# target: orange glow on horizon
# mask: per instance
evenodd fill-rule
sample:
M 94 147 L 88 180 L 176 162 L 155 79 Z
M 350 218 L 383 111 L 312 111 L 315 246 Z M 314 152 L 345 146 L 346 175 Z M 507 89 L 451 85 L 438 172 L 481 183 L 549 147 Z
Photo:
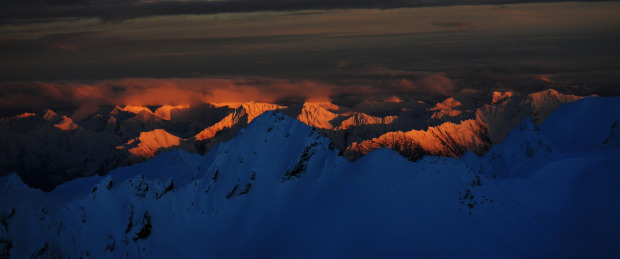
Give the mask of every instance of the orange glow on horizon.
M 8 94 L 0 97 L 0 107 L 40 108 L 53 107 L 114 106 L 190 106 L 198 104 L 207 103 L 223 106 L 237 107 L 242 103 L 256 102 L 261 103 L 283 103 L 298 102 L 327 103 L 340 96 L 356 96 L 370 102 L 379 102 L 398 103 L 416 94 L 435 94 L 448 96 L 456 91 L 455 83 L 445 75 L 440 73 L 429 73 L 416 80 L 403 79 L 399 80 L 390 80 L 377 84 L 359 84 L 339 85 L 313 80 L 294 80 L 259 77 L 235 78 L 175 78 L 167 79 L 145 78 L 132 78 L 100 81 L 92 83 L 72 82 L 16 82 L 0 83 L 0 85 Z

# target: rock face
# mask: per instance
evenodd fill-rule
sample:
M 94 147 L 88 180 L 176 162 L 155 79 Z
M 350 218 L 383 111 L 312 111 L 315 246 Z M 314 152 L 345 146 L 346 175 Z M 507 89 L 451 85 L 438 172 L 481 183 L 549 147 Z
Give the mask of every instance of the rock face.
M 115 169 L 107 175 L 77 179 L 60 185 L 53 191 L 47 193 L 26 186 L 15 173 L 0 178 L 0 256 L 16 258 L 143 257 L 243 258 L 247 257 L 294 258 L 311 256 L 320 257 L 409 257 L 413 254 L 432 258 L 475 257 L 511 258 L 564 257 L 613 257 L 620 253 L 617 241 L 619 235 L 620 197 L 618 163 L 620 159 L 620 98 L 588 98 L 562 106 L 538 126 L 532 119 L 523 120 L 502 142 L 480 157 L 468 151 L 461 159 L 428 156 L 412 163 L 390 149 L 380 148 L 355 161 L 344 159 L 328 139 L 312 128 L 278 111 L 269 111 L 255 118 L 233 138 L 216 146 L 203 156 L 180 150 L 166 152 L 146 162 Z M 461 129 L 455 124 L 442 125 L 418 134 L 432 138 L 452 132 L 467 135 L 473 124 Z
M 147 160 L 164 151 L 179 148 L 192 152 L 204 154 L 216 145 L 233 137 L 256 117 L 267 111 L 278 110 L 316 129 L 325 136 L 350 159 L 355 159 L 376 149 L 384 147 L 390 148 L 414 161 L 426 155 L 458 157 L 471 150 L 478 154 L 484 153 L 493 145 L 501 142 L 511 130 L 527 117 L 531 117 L 536 124 L 540 123 L 554 110 L 562 104 L 583 98 L 572 95 L 564 95 L 552 89 L 538 93 L 524 94 L 497 92 L 487 95 L 461 95 L 445 99 L 433 104 L 416 100 L 400 100 L 383 103 L 368 102 L 349 108 L 325 102 L 297 104 L 286 106 L 264 103 L 245 103 L 232 107 L 206 104 L 190 106 L 163 106 L 153 110 L 141 106 L 105 107 L 86 106 L 73 110 L 54 111 L 48 110 L 0 119 L 0 140 L 7 144 L 0 146 L 0 176 L 15 171 L 30 185 L 50 190 L 58 184 L 73 178 L 105 173 L 114 168 Z

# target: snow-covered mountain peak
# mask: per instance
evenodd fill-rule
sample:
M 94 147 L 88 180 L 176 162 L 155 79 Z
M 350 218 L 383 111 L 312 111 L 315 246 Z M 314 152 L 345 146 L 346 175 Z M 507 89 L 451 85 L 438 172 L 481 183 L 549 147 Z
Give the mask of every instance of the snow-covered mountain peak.
M 318 140 L 321 142 L 329 143 L 329 139 L 323 136 L 315 129 L 279 111 L 268 111 L 263 113 L 250 122 L 248 126 L 242 130 L 237 138 L 251 138 L 255 135 L 262 135 L 266 134 L 269 135 L 269 139 L 290 138 L 294 139 L 298 138 L 303 139 L 308 138 Z
M 31 117 L 33 117 L 37 114 L 33 113 L 24 113 L 17 115 L 12 118 L 19 119 Z
M 336 118 L 340 116 L 325 108 L 326 107 L 325 103 L 318 103 L 320 104 L 312 103 L 305 103 L 300 113 L 297 117 L 297 119 L 306 124 L 314 127 L 326 129 L 332 129 L 334 126 L 330 123 Z M 338 107 L 333 104 L 336 108 L 337 111 Z
M 238 108 L 218 122 L 211 126 L 206 128 L 194 136 L 195 140 L 201 141 L 210 139 L 221 133 L 225 130 L 231 130 L 235 132 L 249 123 L 255 118 L 264 112 L 279 109 L 285 108 L 285 107 L 273 104 L 250 102 L 241 104 Z
M 455 117 L 463 113 L 461 111 L 454 108 L 458 107 L 462 105 L 462 103 L 452 97 L 446 99 L 442 102 L 437 103 L 435 107 L 427 109 L 434 112 L 431 118 L 436 119 L 441 119 L 444 117 Z
M 96 114 L 100 111 L 101 108 L 97 106 L 81 106 L 72 114 L 71 119 L 75 121 L 81 121 L 86 119 Z
M 375 117 L 364 113 L 355 113 L 354 115 L 341 122 L 337 129 L 346 129 L 357 126 L 364 125 L 391 124 L 398 116 Z
M 508 92 L 494 91 L 492 95 L 492 100 L 491 104 L 496 104 L 504 101 L 509 98 L 510 98 L 515 94 L 512 92 Z
M 132 117 L 131 120 L 137 120 L 142 121 L 155 120 L 160 121 L 161 119 L 151 112 L 149 111 L 142 110 L 137 113 L 136 116 Z
M 62 120 L 58 123 L 53 126 L 64 131 L 70 131 L 78 129 L 80 127 L 76 124 L 75 124 L 71 118 L 64 116 L 62 116 Z
M 38 189 L 32 188 L 23 182 L 21 178 L 16 173 L 9 173 L 9 174 L 0 178 L 0 197 L 15 197 L 11 199 L 0 198 L 0 218 L 6 215 L 4 214 L 12 212 L 6 208 L 13 208 L 13 210 L 18 207 L 23 206 L 25 202 L 31 206 L 39 206 L 45 204 L 46 196 L 45 198 L 45 193 Z M 0 225 L 0 240 L 4 240 L 1 238 L 3 230 Z M 2 245 L 0 245 L 0 254 L 2 254 Z M 50 207 L 54 205 L 48 204 L 46 205 Z
M 29 188 L 21 179 L 16 173 L 9 173 L 9 174 L 5 176 L 0 178 L 0 190 L 1 190 L 3 194 L 7 194 L 23 188 Z
M 170 148 L 179 146 L 181 140 L 180 138 L 169 133 L 162 129 L 156 129 L 151 131 L 145 132 L 141 132 L 139 138 L 131 140 L 126 144 L 126 147 L 130 153 L 138 159 L 147 159 L 153 157 L 160 152 L 164 151 Z
M 138 114 L 141 112 L 153 113 L 149 108 L 141 106 L 129 105 L 127 105 L 121 109 L 124 111 L 129 112 L 136 114 Z
M 45 109 L 42 114 L 42 118 L 45 120 L 52 120 L 58 118 L 59 115 L 57 113 L 50 109 Z
M 462 103 L 454 98 L 455 97 L 449 97 L 443 101 L 438 103 L 437 104 L 435 107 L 430 109 L 431 110 L 437 110 L 447 108 L 452 108 L 457 107 L 462 105 Z
M 119 106 L 115 106 L 110 112 L 109 115 L 114 118 L 120 122 L 132 117 L 136 115 L 137 113 L 130 112 L 125 110 Z
M 542 123 L 549 115 L 555 111 L 555 109 L 565 103 L 573 102 L 584 98 L 579 96 L 573 95 L 565 95 L 560 93 L 554 89 L 547 89 L 547 90 L 535 93 L 529 94 L 525 102 L 529 103 L 532 108 L 532 115 L 531 113 L 532 120 L 538 124 Z
M 146 141 L 159 141 L 158 136 L 163 136 L 165 141 L 170 135 L 170 134 L 164 130 L 162 129 L 157 129 L 147 132 L 141 132 L 140 135 L 139 139 L 143 142 Z M 179 138 L 174 138 L 177 139 Z
M 529 96 L 527 97 L 537 101 L 542 101 L 546 99 L 555 98 L 560 98 L 565 95 L 560 93 L 556 90 L 551 88 L 538 92 L 527 95 Z
M 323 109 L 327 110 L 331 112 L 336 112 L 340 110 L 342 108 L 337 105 L 330 102 L 306 102 L 302 105 L 305 107 L 319 107 Z
M 284 106 L 280 106 L 275 104 L 266 103 L 254 102 L 246 102 L 248 103 L 244 103 L 240 106 L 244 109 L 245 112 L 248 116 L 248 122 L 252 121 L 255 118 L 264 112 L 279 109 L 285 108 Z
M 236 150 L 228 156 L 235 156 L 244 157 L 241 159 L 253 159 L 252 163 L 265 164 L 273 158 L 278 157 L 278 160 L 287 161 L 286 165 L 268 165 L 282 167 L 275 171 L 290 171 L 288 176 L 292 177 L 296 177 L 303 172 L 309 160 L 325 156 L 327 152 L 335 152 L 335 147 L 331 144 L 330 140 L 321 135 L 317 130 L 279 111 L 270 111 L 262 114 L 256 118 L 233 139 L 222 144 L 218 149 L 218 154 L 226 153 L 230 150 Z M 226 157 L 221 161 L 236 161 Z M 245 163 L 241 160 L 240 164 Z

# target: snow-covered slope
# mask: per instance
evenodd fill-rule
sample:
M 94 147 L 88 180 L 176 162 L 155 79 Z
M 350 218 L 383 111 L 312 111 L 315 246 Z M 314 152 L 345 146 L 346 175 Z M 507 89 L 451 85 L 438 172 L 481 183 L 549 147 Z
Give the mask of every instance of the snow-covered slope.
M 434 157 L 426 157 L 414 163 L 388 149 L 378 149 L 353 162 L 339 156 L 329 141 L 312 128 L 279 112 L 267 112 L 256 118 L 234 138 L 218 145 L 204 156 L 177 150 L 162 154 L 146 162 L 114 170 L 109 175 L 78 179 L 61 185 L 52 192 L 44 193 L 25 186 L 14 173 L 0 179 L 0 254 L 11 258 L 38 257 L 233 257 L 303 258 L 308 257 L 492 257 L 496 258 L 551 257 L 613 257 L 619 254 L 620 178 L 617 164 L 620 158 L 620 144 L 617 124 L 620 98 L 588 98 L 561 108 L 539 127 L 527 120 L 486 155 L 479 157 L 470 152 L 461 159 Z M 582 120 L 592 123 L 584 127 L 576 122 Z

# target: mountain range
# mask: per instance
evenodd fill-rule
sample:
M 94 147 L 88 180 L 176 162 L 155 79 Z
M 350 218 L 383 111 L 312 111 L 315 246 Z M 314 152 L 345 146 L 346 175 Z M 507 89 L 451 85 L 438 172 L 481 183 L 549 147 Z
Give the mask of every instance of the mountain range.
M 26 185 L 16 173 L 10 173 L 0 179 L 0 254 L 9 258 L 104 257 L 273 257 L 280 258 L 335 257 L 491 257 L 513 258 L 534 257 L 613 257 L 619 255 L 620 178 L 617 162 L 620 158 L 620 98 L 590 97 L 563 105 L 549 116 L 545 113 L 550 109 L 533 109 L 526 118 L 481 156 L 467 150 L 460 158 L 427 155 L 413 162 L 388 148 L 379 148 L 354 161 L 345 158 L 332 139 L 325 137 L 317 127 L 310 127 L 281 111 L 262 112 L 231 138 L 213 145 L 205 155 L 179 149 L 163 152 L 148 161 L 115 169 L 103 176 L 82 177 L 59 185 L 49 193 Z M 144 138 L 166 139 L 162 144 L 173 144 L 180 140 L 158 130 Z M 241 107 L 225 116 L 231 120 L 254 114 Z M 482 109 L 499 110 L 492 104 Z
M 266 111 L 278 110 L 314 128 L 324 136 L 351 161 L 378 148 L 389 147 L 414 162 L 426 155 L 459 157 L 469 150 L 481 155 L 505 138 L 506 134 L 527 117 L 531 117 L 537 125 L 559 106 L 583 98 L 575 95 L 566 95 L 551 89 L 542 92 L 527 94 L 504 92 L 462 94 L 434 103 L 430 101 L 397 99 L 380 102 L 362 102 L 353 107 L 345 107 L 326 102 L 283 105 L 263 103 L 209 104 L 151 107 L 131 106 L 102 107 L 88 106 L 71 109 L 47 110 L 36 113 L 26 113 L 0 119 L 0 139 L 4 145 L 0 146 L 0 175 L 16 172 L 28 185 L 49 191 L 59 184 L 80 177 L 105 174 L 115 168 L 145 161 L 163 152 L 174 149 L 182 149 L 194 153 L 205 154 L 216 145 L 231 138 L 255 118 Z

